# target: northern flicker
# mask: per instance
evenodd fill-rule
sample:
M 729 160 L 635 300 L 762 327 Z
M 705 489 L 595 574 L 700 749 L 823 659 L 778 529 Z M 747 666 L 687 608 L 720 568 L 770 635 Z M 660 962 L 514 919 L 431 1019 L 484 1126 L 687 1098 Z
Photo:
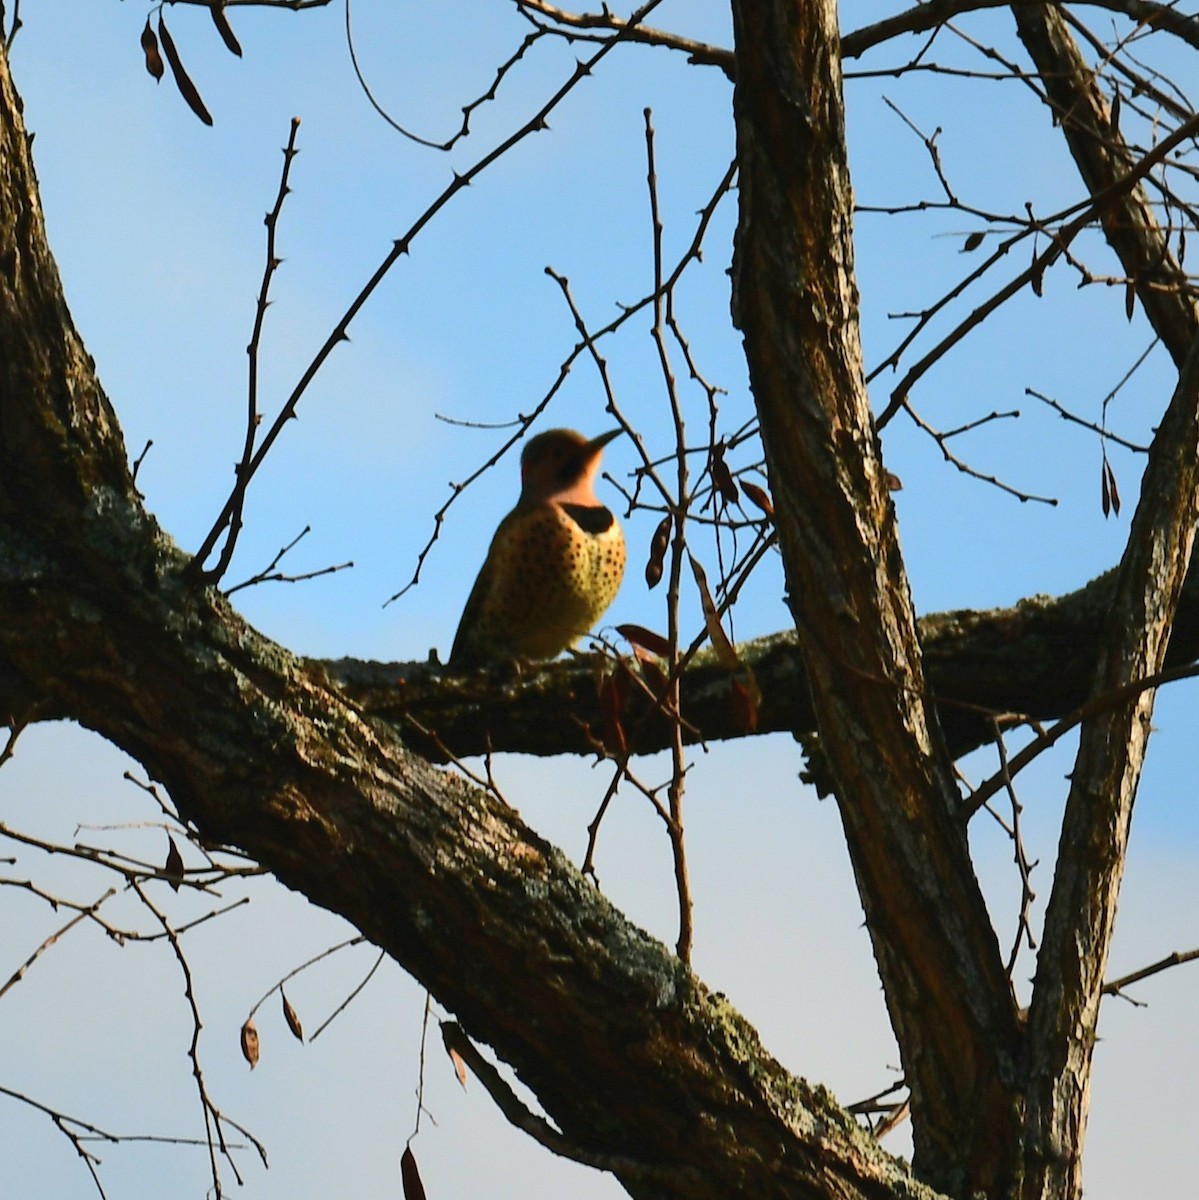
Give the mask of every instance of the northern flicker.
M 553 658 L 590 629 L 613 600 L 621 582 L 626 556 L 623 534 L 613 513 L 598 501 L 593 490 L 603 447 L 619 433 L 617 429 L 590 440 L 571 430 L 555 428 L 530 439 L 521 456 L 522 490 L 516 507 L 501 521 L 463 611 L 450 655 L 451 666 L 464 667 L 520 658 L 534 660 Z

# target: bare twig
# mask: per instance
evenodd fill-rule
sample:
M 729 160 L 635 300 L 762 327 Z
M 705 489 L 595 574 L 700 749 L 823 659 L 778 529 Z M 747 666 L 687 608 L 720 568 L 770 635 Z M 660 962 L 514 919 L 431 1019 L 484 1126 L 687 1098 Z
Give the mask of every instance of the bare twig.
M 247 419 L 242 456 L 235 469 L 235 483 L 225 508 L 225 522 L 215 524 L 198 551 L 194 561 L 204 582 L 211 583 L 222 578 L 230 563 L 241 530 L 246 492 L 252 476 L 255 443 L 261 417 L 258 404 L 259 353 L 272 279 L 282 260 L 277 255 L 277 227 L 283 204 L 290 191 L 289 178 L 292 163 L 297 153 L 296 142 L 300 119 L 294 116 L 291 121 L 279 186 L 274 206 L 265 216 L 266 235 L 266 259 L 257 302 L 253 327 L 248 347 Z M 228 531 L 216 564 L 209 570 L 202 569 L 222 531 L 227 525 Z
M 290 971 L 277 981 L 258 1001 L 253 1004 L 246 1017 L 247 1021 L 253 1018 L 259 1009 L 272 995 L 281 990 L 284 984 L 316 964 L 348 947 L 360 944 L 366 940 L 362 935 L 357 935 L 325 949 Z
M 293 583 L 305 581 L 353 568 L 354 564 L 352 560 L 343 563 L 296 574 L 287 574 L 275 569 L 283 557 L 305 536 L 311 531 L 310 525 L 306 527 L 290 542 L 280 548 L 267 566 L 241 582 L 225 590 L 224 594 L 228 596 L 240 590 L 266 582 L 278 582 Z
M 383 962 L 386 955 L 381 950 L 374 963 L 363 978 L 316 1029 L 309 1037 L 309 1042 L 313 1041 L 339 1016 L 346 1010 L 351 1002 L 363 991 Z
M 23 978 L 29 969 L 45 951 L 58 942 L 60 938 L 81 922 L 91 916 L 109 899 L 116 894 L 116 888 L 109 888 L 102 896 L 86 908 L 81 910 L 60 928 L 45 938 L 42 942 L 0 988 L 0 999 Z
M 207 1087 L 200 1061 L 198 1045 L 202 1022 L 189 962 L 175 930 L 166 916 L 151 900 L 140 881 L 131 879 L 131 886 L 143 904 L 160 924 L 173 950 L 184 979 L 185 995 L 192 1018 L 192 1033 L 188 1054 L 202 1110 L 208 1142 L 209 1159 L 214 1198 L 224 1196 L 219 1169 L 218 1154 L 227 1162 L 239 1186 L 244 1182 L 232 1153 L 234 1147 L 226 1140 L 224 1128 L 226 1123 L 244 1136 L 258 1153 L 263 1164 L 267 1165 L 266 1150 L 260 1141 L 240 1124 L 223 1114 L 213 1101 Z
M 101 1198 L 106 1196 L 98 1175 L 100 1160 L 84 1143 L 101 1141 L 113 1144 L 132 1142 L 195 1146 L 206 1146 L 206 1140 L 182 1136 L 114 1133 L 86 1120 L 73 1116 L 13 1089 L 0 1085 L 0 1094 L 45 1115 L 60 1133 L 68 1139 L 88 1170 Z
M 351 18 L 351 0 L 345 0 L 345 35 L 352 66 L 362 91 L 379 116 L 392 128 L 404 137 L 421 146 L 441 151 L 448 151 L 470 134 L 470 117 L 482 105 L 495 99 L 501 84 L 508 73 L 527 53 L 540 38 L 549 34 L 548 30 L 538 29 L 524 38 L 518 48 L 498 69 L 488 90 L 462 107 L 463 118 L 459 129 L 443 141 L 432 140 L 416 134 L 402 125 L 387 111 L 374 94 L 360 66 L 353 36 Z
M 539 29 L 561 34 L 572 40 L 591 41 L 602 40 L 605 34 L 616 34 L 628 30 L 629 21 L 611 12 L 606 3 L 601 13 L 573 13 L 541 0 L 515 0 L 518 10 Z M 684 53 L 692 64 L 718 66 L 731 81 L 735 74 L 735 58 L 730 50 L 663 30 L 642 26 L 627 32 L 630 41 L 662 47 Z M 538 17 L 554 24 L 542 24 Z
M 1148 966 L 1105 983 L 1101 994 L 1118 996 L 1137 1006 L 1143 1006 L 1144 1002 L 1138 1001 L 1124 994 L 1124 989 L 1128 986 L 1143 980 L 1178 965 L 1199 959 L 1199 949 L 1182 952 L 1173 952 L 1162 959 Z
M 1037 757 L 1085 719 L 1107 710 L 1129 702 L 1143 691 L 1160 687 L 1168 683 L 1199 675 L 1199 664 L 1190 664 L 1160 671 L 1092 698 L 1035 737 L 1031 742 L 1010 758 L 1005 768 L 982 783 L 964 800 L 961 816 L 968 820 L 998 791 L 1006 785 L 1005 780 L 1013 777 Z

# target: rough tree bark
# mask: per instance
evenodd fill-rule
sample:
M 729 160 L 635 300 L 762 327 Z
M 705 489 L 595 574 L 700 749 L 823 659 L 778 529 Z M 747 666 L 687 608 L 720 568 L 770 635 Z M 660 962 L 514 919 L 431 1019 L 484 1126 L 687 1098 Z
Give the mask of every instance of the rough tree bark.
M 738 66 L 735 96 L 741 209 L 734 259 L 734 317 L 744 334 L 751 384 L 759 412 L 789 591 L 824 751 L 832 768 L 840 811 L 911 1095 L 916 1171 L 950 1194 L 1007 1192 L 1015 1173 L 1020 1043 L 1017 1012 L 991 923 L 972 867 L 948 755 L 927 698 L 915 621 L 864 379 L 852 245 L 852 201 L 845 142 L 835 0 L 733 0 Z

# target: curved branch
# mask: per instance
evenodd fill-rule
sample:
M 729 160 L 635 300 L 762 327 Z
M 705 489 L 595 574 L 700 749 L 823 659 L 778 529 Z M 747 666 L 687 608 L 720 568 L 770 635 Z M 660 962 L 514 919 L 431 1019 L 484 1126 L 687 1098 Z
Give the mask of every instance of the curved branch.
M 1011 0 L 930 0 L 846 35 L 842 40 L 842 54 L 844 58 L 856 58 L 873 48 L 898 36 L 928 31 L 969 12 L 1011 6 Z M 1153 0 L 1082 0 L 1086 4 L 1119 13 L 1148 28 L 1160 28 L 1199 48 L 1199 18 L 1179 12 L 1174 4 L 1158 3 Z

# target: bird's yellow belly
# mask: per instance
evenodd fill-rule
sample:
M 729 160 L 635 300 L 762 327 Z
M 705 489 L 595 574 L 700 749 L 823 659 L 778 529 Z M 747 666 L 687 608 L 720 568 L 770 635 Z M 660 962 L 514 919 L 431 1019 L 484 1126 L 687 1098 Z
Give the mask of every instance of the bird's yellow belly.
M 558 654 L 591 628 L 614 599 L 623 575 L 626 548 L 618 524 L 599 534 L 585 533 L 563 511 L 543 510 L 501 552 L 508 560 L 485 620 L 492 640 L 512 655 L 540 659 Z

